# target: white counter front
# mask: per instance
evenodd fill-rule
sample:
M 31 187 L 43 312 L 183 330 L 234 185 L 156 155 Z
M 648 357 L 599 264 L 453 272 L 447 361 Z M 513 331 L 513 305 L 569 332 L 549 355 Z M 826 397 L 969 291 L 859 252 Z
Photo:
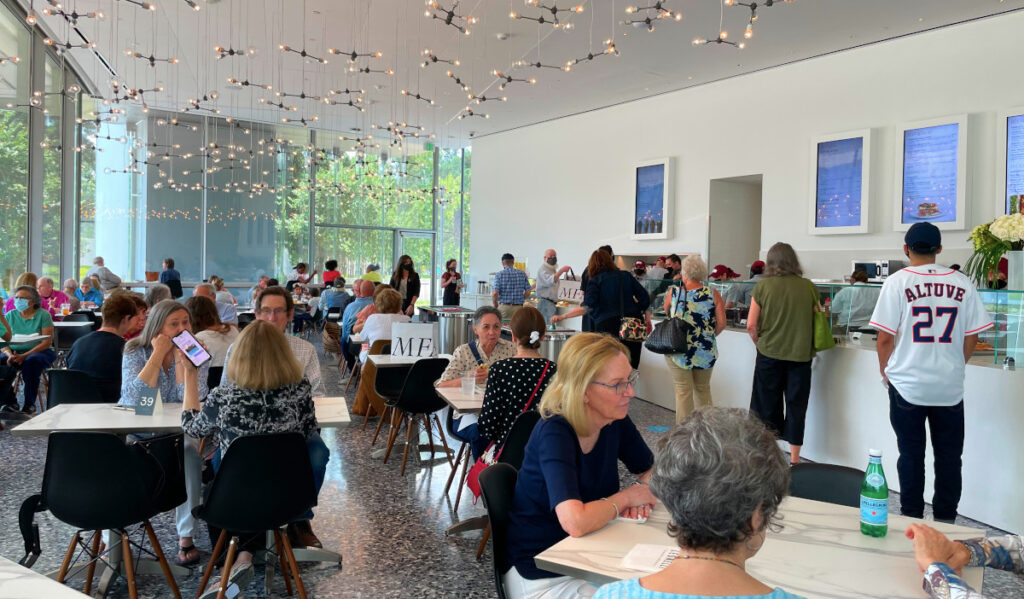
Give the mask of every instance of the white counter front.
M 966 432 L 963 460 L 963 492 L 959 510 L 964 516 L 1017 533 L 1024 532 L 1024 512 L 1020 500 L 1024 495 L 1024 372 L 1003 370 L 997 367 L 967 364 L 965 385 L 965 410 Z M 889 488 L 899 491 L 896 440 L 888 419 L 889 402 L 887 392 L 881 385 L 876 352 L 862 347 L 837 347 L 817 355 L 813 363 L 812 390 L 807 416 L 805 440 L 802 455 L 813 461 L 837 464 L 865 469 L 870 448 L 881 448 Z M 736 330 L 725 330 L 718 338 L 719 358 L 712 377 L 713 403 L 719 406 L 749 408 L 756 351 L 747 333 Z M 675 402 L 671 376 L 663 356 L 643 351 L 637 396 L 672 410 Z M 933 482 L 931 448 L 926 457 L 926 501 L 930 503 Z

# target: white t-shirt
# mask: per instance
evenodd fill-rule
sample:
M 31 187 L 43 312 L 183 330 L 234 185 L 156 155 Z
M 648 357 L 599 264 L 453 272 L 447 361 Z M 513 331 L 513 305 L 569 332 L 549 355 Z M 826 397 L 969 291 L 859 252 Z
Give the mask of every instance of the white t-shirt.
M 993 326 L 992 318 L 988 314 L 974 285 L 964 274 L 946 267 L 931 264 L 904 268 L 887 278 L 883 286 L 869 325 L 896 336 L 895 348 L 885 368 L 885 374 L 904 400 L 912 404 L 927 406 L 950 406 L 958 404 L 963 398 L 964 363 L 963 344 L 965 336 L 974 335 Z
M 205 330 L 195 334 L 195 337 L 202 342 L 211 355 L 211 367 L 224 367 L 228 348 L 237 338 L 239 334 L 238 328 L 231 327 L 227 333 L 223 333 L 212 330 Z
M 403 314 L 384 314 L 379 313 L 370 315 L 367 319 L 361 333 L 365 342 L 364 347 L 369 348 L 375 340 L 383 339 L 392 340 L 392 325 L 395 323 L 401 323 L 410 322 L 411 318 L 407 315 Z M 360 357 L 360 361 L 364 363 L 369 349 L 362 351 Z

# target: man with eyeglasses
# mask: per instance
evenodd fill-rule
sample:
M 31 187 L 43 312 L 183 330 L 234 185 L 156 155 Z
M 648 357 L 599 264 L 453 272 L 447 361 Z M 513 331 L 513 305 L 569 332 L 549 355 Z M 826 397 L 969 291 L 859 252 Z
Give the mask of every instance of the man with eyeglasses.
M 303 367 L 304 375 L 310 382 L 313 397 L 323 397 L 325 393 L 322 383 L 319 362 L 314 345 L 296 336 L 288 334 L 287 328 L 294 315 L 294 304 L 290 293 L 280 286 L 269 286 L 257 296 L 254 309 L 257 319 L 271 322 L 284 332 L 295 357 Z M 306 440 L 314 475 L 314 482 L 318 493 L 323 483 L 330 452 L 318 433 Z M 322 544 L 312 530 L 310 522 L 313 516 L 311 510 L 307 515 L 307 519 L 287 525 L 290 543 L 297 546 L 322 548 Z M 229 363 L 233 345 L 228 348 L 225 358 L 225 364 Z M 221 384 L 227 383 L 227 368 L 222 373 Z

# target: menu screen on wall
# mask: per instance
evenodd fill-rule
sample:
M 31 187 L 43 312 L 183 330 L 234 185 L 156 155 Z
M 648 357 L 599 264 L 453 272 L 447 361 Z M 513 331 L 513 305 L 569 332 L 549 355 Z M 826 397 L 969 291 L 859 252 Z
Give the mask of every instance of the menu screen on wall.
M 952 123 L 943 125 L 905 130 L 903 152 L 902 205 L 902 224 L 921 222 L 947 223 L 956 221 L 958 176 L 959 124 Z
M 1006 124 L 1007 128 L 1006 149 L 1006 214 L 1024 213 L 1024 115 L 1010 116 Z
M 665 178 L 665 164 L 655 164 L 636 168 L 635 210 L 634 219 L 634 234 L 654 234 L 663 232 L 664 216 Z
M 817 143 L 815 226 L 821 228 L 859 226 L 861 222 L 863 159 L 864 137 L 851 138 Z

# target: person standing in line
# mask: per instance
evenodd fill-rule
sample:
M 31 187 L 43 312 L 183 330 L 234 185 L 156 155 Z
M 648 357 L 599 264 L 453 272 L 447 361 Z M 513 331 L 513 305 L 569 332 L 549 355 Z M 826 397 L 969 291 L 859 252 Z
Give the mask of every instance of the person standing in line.
M 499 310 L 503 321 L 510 321 L 513 315 L 523 306 L 531 291 L 531 286 L 525 273 L 518 269 L 514 268 L 514 256 L 510 253 L 504 253 L 501 258 L 502 269 L 495 276 L 492 294 L 493 306 Z
M 583 312 L 581 319 L 581 332 L 591 332 L 595 331 L 592 315 L 588 312 Z M 589 261 L 588 266 L 582 269 L 580 277 L 580 289 L 585 293 L 588 287 L 590 275 L 589 272 Z M 598 248 L 599 251 L 603 251 L 608 254 L 611 259 L 613 266 L 615 262 L 613 248 L 609 245 L 603 245 Z
M 538 309 L 544 317 L 545 322 L 549 323 L 556 312 L 558 281 L 562 275 L 570 270 L 569 266 L 558 267 L 557 252 L 553 249 L 547 249 L 544 254 L 544 262 L 538 270 L 536 278 L 536 293 L 538 300 Z
M 390 280 L 391 287 L 398 291 L 402 299 L 401 312 L 411 318 L 414 313 L 416 303 L 421 293 L 420 275 L 416 272 L 411 256 L 402 254 Z
M 87 270 L 86 277 L 96 276 L 100 282 L 101 291 L 108 291 L 121 285 L 122 280 L 104 265 L 104 259 L 98 255 L 93 261 L 94 266 Z
M 765 424 L 790 445 L 790 459 L 793 464 L 799 463 L 804 434 L 805 420 L 811 386 L 811 363 L 814 356 L 813 339 L 813 315 L 818 306 L 818 293 L 813 284 L 802 276 L 802 269 L 796 254 L 789 244 L 780 242 L 773 245 L 767 253 L 764 278 L 753 288 L 746 329 L 757 349 L 750 408 Z
M 457 270 L 457 261 L 453 258 L 447 261 L 445 267 L 445 271 L 442 275 L 440 283 L 443 291 L 442 305 L 447 306 L 459 306 L 461 302 L 460 291 L 463 286 L 461 274 Z
M 696 409 L 712 405 L 710 382 L 713 368 L 718 356 L 716 338 L 725 328 L 726 322 L 724 303 L 719 293 L 703 283 L 707 275 L 707 265 L 697 254 L 688 256 L 682 263 L 682 277 L 680 286 L 672 286 L 664 301 L 664 311 L 669 317 L 682 318 L 694 326 L 687 332 L 686 349 L 682 353 L 666 355 L 666 361 L 673 376 L 676 404 L 676 424 L 680 423 Z M 685 289 L 684 295 L 680 298 L 680 289 Z
M 993 320 L 985 309 L 979 293 L 966 275 L 935 263 L 937 254 L 942 250 L 940 231 L 934 224 L 922 222 L 912 225 L 905 235 L 904 253 L 909 257 L 909 266 L 886 278 L 869 324 L 878 331 L 877 351 L 883 384 L 887 386 L 890 403 L 890 421 L 896 435 L 899 454 L 897 465 L 900 487 L 901 514 L 916 518 L 924 517 L 926 422 L 931 433 L 935 474 L 933 508 L 935 520 L 952 523 L 956 516 L 962 488 L 961 461 L 964 439 L 964 409 L 963 402 L 965 366 L 976 346 L 979 333 L 993 326 Z

